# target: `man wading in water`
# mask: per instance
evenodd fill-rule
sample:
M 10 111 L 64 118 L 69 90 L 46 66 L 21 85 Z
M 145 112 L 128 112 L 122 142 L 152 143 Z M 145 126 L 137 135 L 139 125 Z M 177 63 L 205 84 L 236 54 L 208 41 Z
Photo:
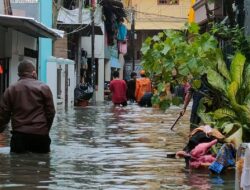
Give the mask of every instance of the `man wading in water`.
M 50 129 L 52 125 L 55 114 L 55 111 L 52 94 L 50 88 L 45 84 L 37 80 L 37 75 L 34 65 L 29 61 L 24 61 L 19 64 L 18 69 L 18 74 L 20 78 L 17 82 L 9 86 L 5 91 L 2 98 L 0 105 L 0 133 L 4 130 L 6 125 L 11 119 L 12 129 L 12 135 L 10 145 L 10 151 L 17 153 L 33 152 L 38 153 L 46 153 L 50 152 L 50 145 L 51 141 L 49 135 Z

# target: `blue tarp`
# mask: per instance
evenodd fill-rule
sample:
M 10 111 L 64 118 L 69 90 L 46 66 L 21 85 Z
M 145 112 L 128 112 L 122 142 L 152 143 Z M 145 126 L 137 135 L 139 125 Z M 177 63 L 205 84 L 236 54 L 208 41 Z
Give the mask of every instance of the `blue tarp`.
M 111 56 L 110 60 L 111 66 L 111 67 L 116 68 L 121 68 L 121 65 L 118 59 L 114 57 Z

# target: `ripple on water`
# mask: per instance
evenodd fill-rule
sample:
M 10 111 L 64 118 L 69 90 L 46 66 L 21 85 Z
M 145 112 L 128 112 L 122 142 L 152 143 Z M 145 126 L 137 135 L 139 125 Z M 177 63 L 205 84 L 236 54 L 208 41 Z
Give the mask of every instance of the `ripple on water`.
M 184 161 L 172 158 L 167 158 L 166 154 L 182 149 L 187 139 L 187 135 L 189 131 L 188 125 L 188 120 L 189 112 L 181 119 L 175 127 L 175 132 L 169 129 L 174 122 L 180 111 L 180 107 L 172 107 L 166 112 L 150 108 L 141 108 L 134 104 L 126 107 L 114 107 L 110 104 L 103 104 L 98 106 L 91 106 L 84 108 L 79 108 L 68 110 L 67 112 L 59 111 L 55 119 L 51 133 L 52 145 L 52 152 L 47 155 L 26 154 L 22 155 L 10 155 L 6 142 L 9 143 L 9 137 L 8 133 L 4 133 L 4 140 L 0 140 L 0 147 L 3 143 L 3 147 L 0 150 L 0 161 L 1 165 L 0 176 L 0 189 L 29 189 L 42 188 L 56 190 L 60 190 L 64 189 L 68 190 L 75 189 L 92 190 L 96 189 L 115 190 L 134 190 L 179 189 L 185 190 L 192 189 L 215 189 L 223 187 L 230 189 L 233 184 L 233 180 L 232 175 L 223 176 L 219 179 L 209 175 L 207 171 L 204 173 L 184 170 Z

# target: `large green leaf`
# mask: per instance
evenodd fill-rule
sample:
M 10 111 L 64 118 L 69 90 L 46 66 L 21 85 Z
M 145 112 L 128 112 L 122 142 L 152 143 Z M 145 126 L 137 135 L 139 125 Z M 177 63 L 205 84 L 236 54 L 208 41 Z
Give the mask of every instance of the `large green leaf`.
M 250 93 L 250 64 L 248 65 L 247 66 L 245 69 L 244 74 L 244 83 L 248 93 Z
M 166 55 L 169 51 L 171 48 L 168 44 L 164 44 L 164 48 L 161 52 L 164 54 L 162 55 Z
M 159 83 L 157 86 L 158 91 L 160 92 L 164 92 L 165 90 L 165 84 L 166 86 L 165 82 L 161 82 L 163 83 Z
M 142 46 L 141 51 L 144 56 L 148 51 L 149 49 L 150 51 L 150 45 L 149 45 L 145 43 L 143 43 Z
M 247 105 L 247 106 L 250 110 L 250 94 L 249 94 L 245 97 L 244 102 L 244 104 Z
M 228 90 L 228 97 L 230 101 L 230 102 L 234 107 L 237 103 L 236 100 L 236 96 L 239 86 L 237 82 L 235 81 L 234 81 L 229 85 Z
M 203 123 L 207 124 L 212 125 L 215 123 L 212 117 L 209 113 L 199 113 L 198 115 L 201 119 L 203 122 Z
M 199 103 L 199 105 L 197 111 L 198 116 L 200 117 L 203 122 L 203 123 L 212 125 L 213 124 L 215 123 L 214 120 L 209 113 L 205 113 L 206 109 L 206 106 L 203 104 L 207 102 L 207 99 L 206 98 L 202 98 Z
M 226 78 L 229 82 L 231 82 L 231 78 L 229 70 L 228 70 L 224 60 L 223 61 L 223 57 L 221 51 L 217 50 L 219 51 L 217 54 L 217 64 L 218 70 L 222 76 Z
M 243 141 L 242 139 L 243 135 L 243 131 L 241 126 L 239 129 L 230 136 L 225 139 L 225 141 L 229 143 L 233 143 L 235 145 L 236 149 L 238 148 Z
M 237 100 L 236 99 L 238 88 L 238 83 L 234 81 L 229 85 L 228 90 L 228 97 L 230 101 L 230 103 L 238 116 L 239 116 L 239 119 L 243 122 L 250 123 L 250 107 L 249 109 L 247 105 L 242 105 L 238 104 Z
M 160 41 L 160 37 L 157 35 L 156 34 L 153 38 L 152 37 L 153 41 L 157 42 L 155 41 Z
M 198 34 L 200 29 L 199 25 L 193 22 L 193 23 L 186 24 L 186 26 L 189 32 L 193 34 Z
M 236 54 L 233 59 L 230 67 L 230 72 L 232 81 L 234 81 L 238 83 L 239 87 L 242 85 L 243 73 L 245 61 L 246 60 L 245 56 L 240 53 L 236 53 Z
M 208 69 L 207 73 L 207 77 L 209 84 L 211 84 L 213 87 L 226 95 L 227 95 L 226 85 L 222 76 L 217 72 L 211 69 Z
M 217 109 L 217 110 L 213 112 L 213 115 L 215 119 L 223 119 L 221 118 L 230 117 L 228 118 L 234 119 L 236 116 L 235 112 L 231 109 L 227 108 L 221 108 Z
M 179 74 L 183 76 L 187 76 L 190 72 L 186 64 L 181 64 L 178 68 Z
M 199 75 L 198 68 L 199 66 L 197 62 L 197 59 L 193 58 L 191 58 L 188 62 L 187 64 L 189 65 L 187 65 L 190 71 L 193 76 L 197 76 L 198 73 Z
M 240 123 L 235 123 L 225 122 L 222 127 L 222 129 L 221 127 L 223 133 L 224 133 L 226 137 L 229 137 L 231 135 L 241 127 L 239 124 Z

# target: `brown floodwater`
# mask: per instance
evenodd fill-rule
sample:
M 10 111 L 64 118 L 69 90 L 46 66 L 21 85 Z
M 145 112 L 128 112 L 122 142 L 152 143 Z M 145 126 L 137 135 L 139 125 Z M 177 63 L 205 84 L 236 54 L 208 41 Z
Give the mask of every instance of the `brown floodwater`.
M 73 108 L 66 111 L 58 110 L 51 133 L 52 144 L 51 147 L 51 153 L 46 155 L 38 154 L 22 154 L 18 155 L 9 153 L 9 143 L 10 137 L 8 129 L 0 135 L 0 189 L 9 189 L 26 190 L 31 189 L 72 190 L 76 189 L 87 190 L 144 190 L 175 189 L 187 190 L 192 189 L 203 190 L 214 189 L 218 190 L 227 189 L 227 190 L 234 189 L 234 175 L 233 171 L 229 171 L 220 176 L 211 174 L 207 169 L 201 170 L 189 170 L 185 169 L 185 164 L 183 159 L 167 158 L 167 153 L 171 153 L 182 149 L 187 141 L 187 135 L 189 131 L 189 112 L 178 122 L 173 131 L 169 129 L 179 115 L 180 108 L 176 107 L 172 107 L 165 112 L 151 108 L 141 108 L 134 104 L 126 107 L 113 107 L 111 103 L 106 103 L 95 106 L 90 106 L 83 108 Z

